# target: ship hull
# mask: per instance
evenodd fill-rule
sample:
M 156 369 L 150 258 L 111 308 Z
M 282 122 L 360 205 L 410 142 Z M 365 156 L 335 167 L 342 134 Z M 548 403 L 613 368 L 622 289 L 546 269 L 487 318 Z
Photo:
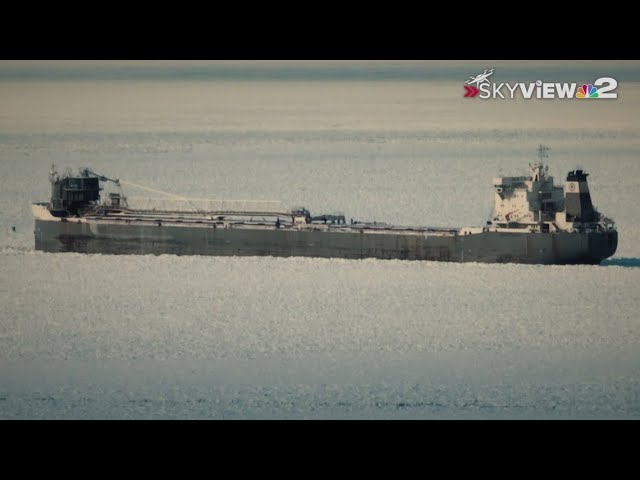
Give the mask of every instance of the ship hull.
M 70 252 L 112 254 L 156 254 L 235 256 L 267 256 L 290 257 L 295 256 L 358 259 L 365 258 L 495 263 L 556 264 L 598 264 L 615 253 L 618 239 L 616 230 L 585 233 L 565 233 L 502 232 L 483 229 L 479 232 L 468 234 L 433 232 L 381 232 L 352 229 L 309 229 L 256 227 L 242 228 L 205 225 L 128 224 L 124 222 L 93 222 L 82 219 L 43 219 L 35 218 L 35 249 L 48 252 Z

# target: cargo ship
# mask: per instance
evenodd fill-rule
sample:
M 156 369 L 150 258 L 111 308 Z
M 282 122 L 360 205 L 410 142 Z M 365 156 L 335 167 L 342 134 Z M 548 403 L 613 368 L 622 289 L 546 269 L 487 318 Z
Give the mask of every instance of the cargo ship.
M 492 218 L 482 226 L 454 228 L 396 226 L 377 222 L 347 221 L 343 214 L 312 215 L 306 208 L 278 209 L 199 208 L 179 209 L 130 207 L 119 180 L 111 179 L 83 167 L 75 176 L 69 171 L 61 176 L 53 165 L 50 175 L 51 197 L 49 202 L 32 204 L 35 226 L 35 249 L 43 251 L 112 254 L 152 254 L 289 257 L 294 256 L 358 259 L 368 258 L 460 262 L 548 264 L 597 264 L 616 253 L 618 238 L 615 222 L 595 209 L 592 203 L 585 171 L 578 169 L 569 172 L 563 186 L 557 186 L 543 162 L 548 149 L 540 145 L 538 162 L 529 166 L 529 175 L 494 178 L 495 206 Z M 121 189 L 101 199 L 102 182 L 112 182 Z

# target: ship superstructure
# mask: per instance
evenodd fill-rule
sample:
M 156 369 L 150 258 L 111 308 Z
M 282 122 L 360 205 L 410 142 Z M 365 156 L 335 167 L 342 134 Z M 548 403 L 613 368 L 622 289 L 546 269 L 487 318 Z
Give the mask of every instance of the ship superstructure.
M 532 232 L 573 232 L 577 230 L 612 230 L 615 222 L 596 211 L 592 203 L 587 181 L 588 174 L 579 169 L 569 172 L 563 186 L 554 185 L 554 178 L 548 174 L 548 165 L 544 165 L 543 158 L 547 158 L 547 147 L 539 146 L 540 161 L 535 164 L 529 164 L 530 175 L 513 177 L 494 177 L 495 199 L 495 215 L 492 222 L 496 227 L 511 229 L 525 229 Z

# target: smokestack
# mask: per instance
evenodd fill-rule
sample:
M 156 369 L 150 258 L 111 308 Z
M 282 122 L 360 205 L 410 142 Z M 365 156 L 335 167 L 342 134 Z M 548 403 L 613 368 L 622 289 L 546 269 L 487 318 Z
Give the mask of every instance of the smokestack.
M 596 221 L 595 215 L 588 187 L 587 178 L 588 174 L 583 172 L 583 170 L 576 170 L 568 173 L 564 189 L 565 193 L 565 200 L 566 220 L 572 222 L 589 222 Z

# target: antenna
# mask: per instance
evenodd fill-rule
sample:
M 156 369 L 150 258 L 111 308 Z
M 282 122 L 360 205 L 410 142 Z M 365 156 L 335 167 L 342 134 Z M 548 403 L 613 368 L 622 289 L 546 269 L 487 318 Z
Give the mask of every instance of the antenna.
M 544 158 L 548 158 L 548 152 L 550 149 L 550 148 L 541 144 L 540 143 L 538 150 L 538 156 L 539 158 L 541 163 L 542 163 Z

